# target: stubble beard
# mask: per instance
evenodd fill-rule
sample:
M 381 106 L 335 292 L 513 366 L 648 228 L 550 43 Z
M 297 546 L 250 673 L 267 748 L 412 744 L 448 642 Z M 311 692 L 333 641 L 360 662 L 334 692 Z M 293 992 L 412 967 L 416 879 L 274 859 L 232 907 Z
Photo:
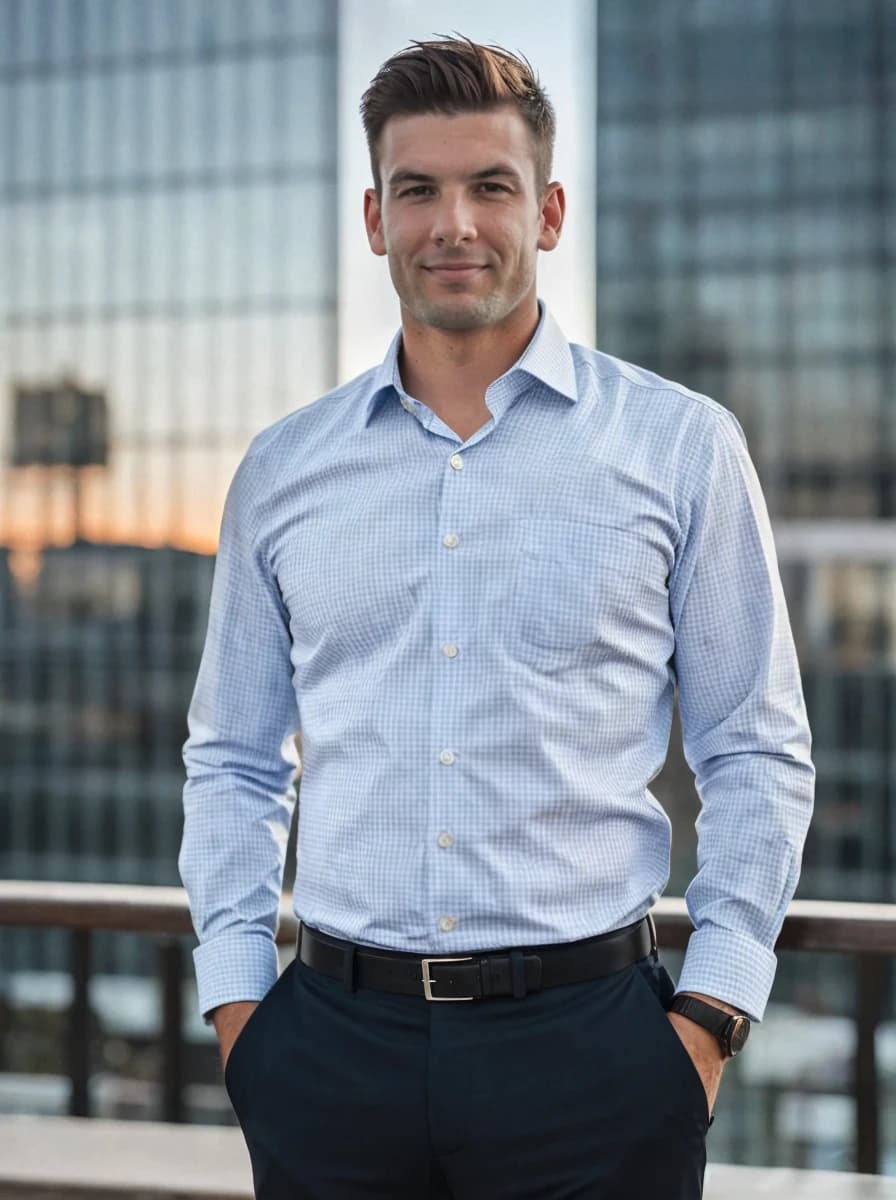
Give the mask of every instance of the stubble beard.
M 529 285 L 521 281 L 513 281 L 519 283 L 519 295 L 508 296 L 507 289 L 493 287 L 492 291 L 472 297 L 461 291 L 454 293 L 464 303 L 457 303 L 450 294 L 443 300 L 434 299 L 425 293 L 424 287 L 416 288 L 410 286 L 399 288 L 393 271 L 393 281 L 402 303 L 416 321 L 430 328 L 452 331 L 470 330 L 496 325 L 510 314 L 525 295 Z
M 419 295 L 414 297 L 414 303 L 407 306 L 415 320 L 429 327 L 446 330 L 469 330 L 494 324 L 505 315 L 502 298 L 497 292 L 475 298 L 475 303 L 464 306 L 459 306 L 444 302 L 440 303 Z

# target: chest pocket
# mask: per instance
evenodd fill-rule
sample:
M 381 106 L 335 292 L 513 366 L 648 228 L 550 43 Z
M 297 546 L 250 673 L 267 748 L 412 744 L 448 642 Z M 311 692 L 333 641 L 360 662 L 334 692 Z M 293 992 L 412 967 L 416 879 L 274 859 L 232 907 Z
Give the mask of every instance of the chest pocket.
M 512 575 L 506 606 L 507 649 L 511 656 L 532 665 L 580 658 L 590 664 L 622 655 L 631 658 L 637 640 L 648 638 L 668 625 L 667 563 L 663 551 L 641 535 L 605 525 L 548 518 L 527 521 L 519 545 L 519 561 Z

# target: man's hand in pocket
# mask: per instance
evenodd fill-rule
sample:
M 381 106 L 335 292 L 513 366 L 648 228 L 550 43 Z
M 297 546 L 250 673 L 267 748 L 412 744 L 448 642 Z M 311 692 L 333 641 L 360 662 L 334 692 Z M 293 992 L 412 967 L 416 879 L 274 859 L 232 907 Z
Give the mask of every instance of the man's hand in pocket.
M 726 1060 L 718 1040 L 712 1033 L 678 1013 L 667 1013 L 667 1016 L 691 1058 L 704 1086 L 707 1097 L 707 1105 L 709 1113 L 713 1113 L 724 1065 Z
M 221 1053 L 222 1069 L 226 1069 L 226 1064 L 233 1046 L 252 1012 L 256 1009 L 260 1001 L 237 1001 L 218 1006 L 210 1012 L 218 1038 Z

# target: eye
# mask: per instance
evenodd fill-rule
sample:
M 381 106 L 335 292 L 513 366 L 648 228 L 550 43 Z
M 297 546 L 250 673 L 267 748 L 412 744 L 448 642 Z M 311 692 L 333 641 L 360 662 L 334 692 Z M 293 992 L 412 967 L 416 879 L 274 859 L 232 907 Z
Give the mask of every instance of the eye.
M 398 194 L 399 198 L 406 196 L 414 196 L 421 195 L 432 190 L 430 185 L 415 185 L 415 186 L 405 189 Z M 486 181 L 482 181 L 478 186 L 485 189 L 492 189 L 496 192 L 501 192 L 510 193 L 511 189 L 503 185 L 494 182 Z

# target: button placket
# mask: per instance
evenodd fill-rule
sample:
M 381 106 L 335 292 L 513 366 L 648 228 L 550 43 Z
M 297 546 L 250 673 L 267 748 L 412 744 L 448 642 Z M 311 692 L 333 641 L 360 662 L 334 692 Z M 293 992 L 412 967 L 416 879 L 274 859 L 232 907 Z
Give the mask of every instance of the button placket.
M 461 608 L 464 558 L 457 552 L 462 543 L 463 516 L 468 485 L 464 477 L 464 455 L 455 451 L 445 459 L 448 477 L 444 481 L 440 503 L 441 527 L 433 629 L 442 670 L 436 670 L 433 683 L 431 729 L 435 744 L 437 772 L 432 792 L 433 808 L 430 816 L 435 828 L 432 851 L 446 851 L 454 845 L 456 833 L 444 824 L 457 810 L 457 790 L 462 781 L 457 772 L 463 748 L 454 741 L 458 726 L 454 716 L 460 716 L 462 695 L 458 687 L 463 645 L 462 629 L 465 615 Z M 431 910 L 441 932 L 453 932 L 460 918 L 449 911 L 459 883 L 448 865 L 459 860 L 436 861 L 428 876 L 434 891 Z

